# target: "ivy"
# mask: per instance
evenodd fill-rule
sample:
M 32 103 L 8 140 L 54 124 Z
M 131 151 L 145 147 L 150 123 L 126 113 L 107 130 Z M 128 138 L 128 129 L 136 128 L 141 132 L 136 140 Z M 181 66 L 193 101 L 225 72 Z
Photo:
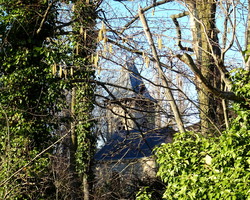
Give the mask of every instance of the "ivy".
M 94 152 L 95 144 L 95 138 L 91 131 L 93 123 L 91 113 L 93 106 L 95 85 L 87 81 L 94 78 L 94 72 L 91 61 L 91 55 L 95 49 L 95 37 L 94 32 L 91 28 L 95 26 L 96 12 L 94 4 L 81 1 L 64 1 L 34 0 L 30 1 L 0 0 L 0 47 L 0 125 L 0 160 L 0 199 L 55 199 L 56 189 L 61 192 L 60 197 L 64 196 L 64 192 L 57 188 L 57 183 L 52 183 L 55 176 L 60 176 L 59 172 L 54 172 L 54 176 L 51 175 L 51 158 L 56 149 L 51 149 L 37 158 L 35 157 L 50 145 L 62 134 L 69 134 L 65 141 L 72 143 L 69 138 L 74 134 L 77 138 L 77 144 L 73 148 L 70 143 L 64 146 L 70 154 L 64 164 L 71 161 L 69 169 L 66 170 L 72 182 L 80 180 L 81 176 L 89 175 L 91 168 L 89 164 Z M 66 3 L 75 4 L 75 11 L 70 14 L 72 22 L 71 26 L 60 28 L 58 7 L 62 5 L 67 7 Z M 88 41 L 83 41 L 82 29 L 87 30 Z M 68 28 L 73 34 L 61 35 Z M 71 96 L 74 89 L 76 90 L 75 99 Z M 84 81 L 75 84 L 74 79 Z M 31 164 L 27 165 L 33 158 L 37 159 Z M 72 183 L 66 183 L 68 187 L 72 187 Z M 74 100 L 76 105 L 70 105 Z M 73 188 L 77 194 L 78 189 Z M 59 156 L 66 156 L 58 153 Z
M 141 189 L 140 190 L 136 196 L 136 199 L 139 200 L 150 200 L 152 196 L 152 194 L 151 193 L 147 191 L 148 187 L 145 187 Z
M 51 65 L 57 57 L 49 55 L 52 47 L 47 43 L 47 38 L 53 37 L 55 19 L 54 6 L 48 15 L 44 24 L 43 28 L 38 35 L 37 31 L 43 18 L 38 13 L 43 13 L 47 10 L 48 1 L 4 1 L 0 0 L 0 6 L 1 14 L 0 33 L 1 37 L 0 41 L 1 45 L 0 54 L 0 86 L 1 90 L 0 97 L 0 136 L 1 140 L 0 145 L 0 199 L 45 199 L 50 196 L 54 188 L 50 178 L 50 157 L 51 151 L 38 157 L 33 164 L 27 165 L 33 159 L 44 149 L 50 145 L 55 139 L 53 133 L 58 126 L 58 122 L 55 118 L 56 114 L 61 110 L 63 104 L 62 97 L 63 99 L 62 89 L 68 86 L 62 79 L 54 77 L 51 71 Z
M 173 143 L 163 144 L 156 149 L 157 162 L 159 165 L 158 175 L 166 185 L 162 199 L 179 199 L 214 199 L 250 199 L 250 127 L 249 92 L 250 80 L 247 72 L 241 70 L 232 77 L 235 83 L 234 88 L 236 94 L 247 99 L 243 102 L 235 102 L 234 109 L 237 114 L 236 118 L 232 120 L 230 128 L 224 132 L 220 137 L 206 137 L 198 133 L 190 132 L 176 134 Z M 141 195 L 145 195 L 143 192 Z M 136 199 L 140 199 L 140 196 Z

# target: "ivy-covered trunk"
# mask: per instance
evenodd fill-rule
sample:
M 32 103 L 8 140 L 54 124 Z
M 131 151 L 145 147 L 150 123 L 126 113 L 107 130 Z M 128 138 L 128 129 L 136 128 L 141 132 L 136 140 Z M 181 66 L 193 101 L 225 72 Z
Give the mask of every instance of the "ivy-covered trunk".
M 75 156 L 75 160 L 72 158 L 72 165 L 76 164 L 75 168 L 80 178 L 82 186 L 83 198 L 85 200 L 91 199 L 91 194 L 93 179 L 92 164 L 93 166 L 93 157 L 95 150 L 96 139 L 91 130 L 93 124 L 92 115 L 94 96 L 94 91 L 95 87 L 91 80 L 95 79 L 94 78 L 95 71 L 93 67 L 93 55 L 95 55 L 96 45 L 96 35 L 95 28 L 97 15 L 95 2 L 90 1 L 74 0 L 74 14 L 73 19 L 75 22 L 73 25 L 73 31 L 75 34 L 72 39 L 74 46 L 74 54 L 75 58 L 73 63 L 75 69 L 74 76 L 72 94 L 72 100 L 73 104 L 71 105 L 74 122 L 73 120 L 71 131 L 71 157 Z
M 191 10 L 190 17 L 191 26 L 193 37 L 193 44 L 194 50 L 196 57 L 196 64 L 199 69 L 201 73 L 209 84 L 213 87 L 219 90 L 224 90 L 221 82 L 221 75 L 216 65 L 223 65 L 223 63 L 218 63 L 218 61 L 221 62 L 221 53 L 218 42 L 218 31 L 217 31 L 215 18 L 217 2 L 213 0 L 198 0 L 196 1 L 189 2 L 190 12 Z M 215 130 L 214 126 L 220 129 L 224 127 L 224 120 L 222 102 L 220 98 L 216 97 L 208 91 L 204 85 L 197 80 L 197 86 L 200 110 L 201 130 L 203 134 L 211 133 Z

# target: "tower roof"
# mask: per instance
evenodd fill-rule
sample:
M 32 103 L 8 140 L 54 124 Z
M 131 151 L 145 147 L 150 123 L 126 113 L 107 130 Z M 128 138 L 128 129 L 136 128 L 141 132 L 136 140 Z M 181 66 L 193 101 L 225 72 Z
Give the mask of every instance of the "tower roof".
M 152 101 L 156 101 L 150 94 L 143 81 L 138 70 L 133 61 L 129 60 L 126 61 L 126 66 L 127 70 L 122 71 L 118 80 L 117 81 L 117 85 L 124 87 L 122 88 L 115 88 L 113 92 L 114 96 L 118 99 L 127 98 L 145 98 Z

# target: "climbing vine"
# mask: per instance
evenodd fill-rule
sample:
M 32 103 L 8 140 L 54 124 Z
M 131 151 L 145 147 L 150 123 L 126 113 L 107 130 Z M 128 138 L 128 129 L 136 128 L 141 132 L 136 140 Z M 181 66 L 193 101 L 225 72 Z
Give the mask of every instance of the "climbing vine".
M 0 135 L 1 139 L 0 146 L 0 155 L 1 159 L 0 170 L 0 199 L 44 199 L 48 197 L 53 198 L 55 188 L 51 176 L 50 159 L 53 149 L 53 147 L 38 157 L 36 156 L 54 142 L 57 138 L 55 134 L 59 124 L 58 113 L 62 110 L 64 103 L 64 94 L 61 92 L 68 87 L 66 82 L 61 78 L 52 74 L 52 66 L 60 59 L 59 54 L 53 53 L 55 50 L 50 43 L 50 39 L 55 37 L 55 33 L 57 9 L 56 1 L 41 1 L 37 0 L 31 1 L 6 1 L 0 0 L 1 17 L 0 30 L 1 39 L 0 37 L 0 90 Z M 31 162 L 35 157 L 35 161 Z

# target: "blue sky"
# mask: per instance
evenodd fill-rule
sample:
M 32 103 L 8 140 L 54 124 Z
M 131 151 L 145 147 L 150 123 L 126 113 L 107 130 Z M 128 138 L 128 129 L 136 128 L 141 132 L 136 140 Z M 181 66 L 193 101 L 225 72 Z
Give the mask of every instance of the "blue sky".
M 158 50 L 159 55 L 163 56 L 161 59 L 162 62 L 171 65 L 170 60 L 171 54 L 181 53 L 178 48 L 175 41 L 176 35 L 175 27 L 170 17 L 170 15 L 183 12 L 186 8 L 178 3 L 172 2 L 157 7 L 146 12 L 145 14 L 147 18 L 156 43 L 158 38 L 161 38 L 163 42 L 163 48 Z M 104 0 L 102 8 L 106 13 L 105 14 L 106 18 L 114 30 L 121 31 L 124 25 L 130 21 L 137 13 L 139 6 L 145 8 L 151 4 L 152 0 L 139 0 L 119 2 L 111 0 Z M 116 62 L 112 62 L 100 59 L 100 66 L 102 70 L 100 74 L 100 80 L 107 81 L 116 82 L 116 79 L 119 78 L 119 73 L 124 65 L 126 54 L 130 56 L 133 55 L 114 46 L 113 44 L 113 53 L 106 53 L 106 55 L 109 59 L 113 59 Z M 125 31 L 123 37 L 131 41 L 132 47 L 128 46 L 126 42 L 122 43 L 124 45 L 132 48 L 135 47 L 146 53 L 151 51 L 143 32 L 141 22 L 137 20 Z M 237 38 L 241 47 L 244 49 L 244 35 L 246 14 L 240 5 L 235 9 L 236 17 Z M 230 67 L 242 67 L 242 60 L 241 53 L 235 42 L 233 46 L 226 54 L 225 64 Z M 153 81 L 157 79 L 155 75 L 154 63 L 150 61 L 150 66 L 146 68 L 145 60 L 140 57 L 142 56 L 135 56 L 135 60 L 137 67 L 143 76 Z M 183 40 L 183 45 L 188 46 L 192 42 L 191 33 L 189 27 L 189 17 L 184 17 L 178 20 L 182 28 Z M 194 85 L 189 82 L 188 79 L 184 79 L 183 88 L 184 92 L 188 95 L 190 99 L 196 101 L 197 98 Z M 219 35 L 220 39 L 223 33 L 223 10 L 218 9 L 217 20 L 217 27 L 220 31 Z M 176 59 L 172 58 L 174 65 L 174 69 L 183 71 L 190 75 L 190 73 L 185 65 Z M 166 69 L 166 75 L 174 80 L 175 84 L 178 78 L 177 74 L 168 72 Z M 149 82 L 145 81 L 147 83 L 152 95 L 154 95 L 155 87 L 150 84 Z M 108 33 L 114 41 L 119 37 L 113 33 Z M 232 35 L 232 27 L 229 26 L 228 33 L 230 39 Z M 191 107 L 190 112 L 196 112 L 198 111 Z M 248 3 L 242 0 L 241 3 Z M 104 46 L 100 46 L 101 51 Z

